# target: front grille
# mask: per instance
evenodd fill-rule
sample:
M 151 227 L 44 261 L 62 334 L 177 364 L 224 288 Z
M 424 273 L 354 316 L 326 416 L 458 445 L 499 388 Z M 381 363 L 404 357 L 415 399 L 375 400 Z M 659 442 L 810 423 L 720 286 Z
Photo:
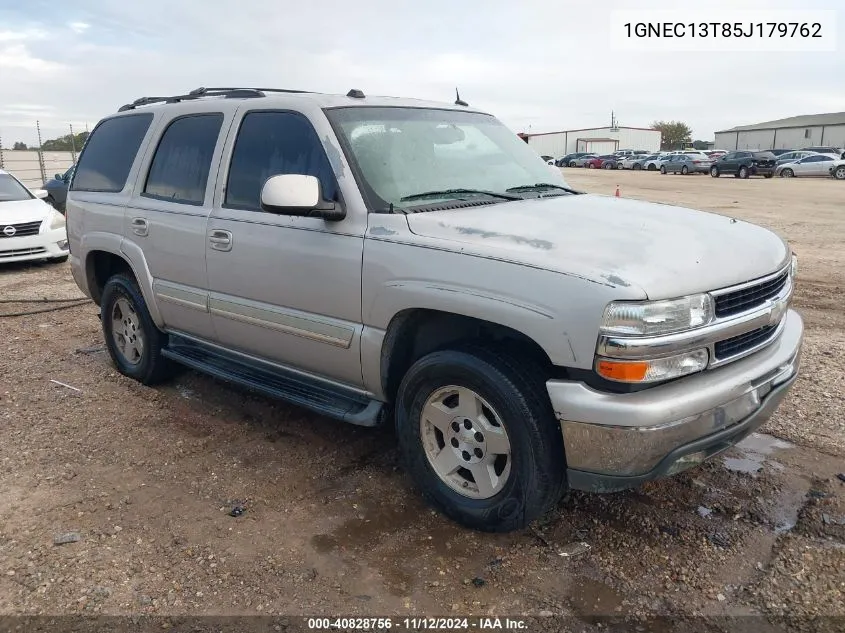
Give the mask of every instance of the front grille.
M 37 221 L 31 222 L 7 225 L 0 225 L 0 238 L 19 237 L 29 236 L 38 234 L 40 229 L 41 221 Z M 10 226 L 16 229 L 14 233 L 10 235 L 5 232 L 6 226 Z
M 777 327 L 776 325 L 768 325 L 724 340 L 716 343 L 714 347 L 715 357 L 719 360 L 725 359 L 742 353 L 764 342 L 772 336 Z
M 0 259 L 29 255 L 33 255 L 47 252 L 46 249 L 42 247 L 32 247 L 34 248 L 29 248 L 6 250 L 0 250 Z
M 715 297 L 715 313 L 717 317 L 726 317 L 749 310 L 761 305 L 767 300 L 778 295 L 787 283 L 788 271 L 786 270 L 777 276 L 761 283 Z

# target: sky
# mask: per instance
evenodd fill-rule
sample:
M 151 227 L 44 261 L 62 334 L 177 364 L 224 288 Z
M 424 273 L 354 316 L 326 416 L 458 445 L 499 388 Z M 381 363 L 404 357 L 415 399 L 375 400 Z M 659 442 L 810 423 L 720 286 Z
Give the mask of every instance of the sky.
M 711 141 L 716 130 L 789 116 L 845 110 L 845 3 L 840 0 L 804 0 L 799 8 L 837 10 L 837 52 L 635 52 L 615 50 L 610 42 L 611 10 L 637 8 L 637 3 L 611 1 L 493 0 L 353 0 L 349 1 L 231 0 L 76 0 L 62 3 L 33 0 L 0 0 L 0 137 L 5 148 L 18 139 L 31 144 L 36 140 L 35 121 L 40 121 L 44 139 L 66 132 L 68 123 L 81 130 L 140 96 L 183 93 L 200 86 L 265 86 L 343 93 L 354 87 L 366 93 L 454 101 L 455 86 L 470 105 L 495 114 L 515 132 L 541 132 L 609 125 L 613 110 L 620 125 L 646 127 L 656 120 L 682 120 L 693 128 L 693 137 Z M 759 12 L 761 22 L 772 8 L 795 9 L 795 2 L 746 0 L 742 8 Z M 717 18 L 719 7 L 737 6 L 713 0 L 705 6 Z

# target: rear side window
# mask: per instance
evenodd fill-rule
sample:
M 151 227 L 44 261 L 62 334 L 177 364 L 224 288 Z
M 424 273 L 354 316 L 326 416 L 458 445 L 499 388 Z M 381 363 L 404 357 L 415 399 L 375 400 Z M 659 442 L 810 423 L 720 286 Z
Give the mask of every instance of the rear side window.
M 151 112 L 109 118 L 97 126 L 87 141 L 81 154 L 73 180 L 71 190 L 78 191 L 120 192 L 124 187 L 136 155 L 153 118 Z
M 223 121 L 223 113 L 211 113 L 178 118 L 171 122 L 162 136 L 151 164 L 143 194 L 145 196 L 184 204 L 203 205 L 212 158 Z
M 228 176 L 224 206 L 247 210 L 260 210 L 260 192 L 267 179 L 272 176 L 282 174 L 299 174 L 315 176 L 320 180 L 323 198 L 327 200 L 336 200 L 337 186 L 333 171 L 315 130 L 309 121 L 302 115 L 290 112 L 249 112 L 243 119 L 233 150 Z

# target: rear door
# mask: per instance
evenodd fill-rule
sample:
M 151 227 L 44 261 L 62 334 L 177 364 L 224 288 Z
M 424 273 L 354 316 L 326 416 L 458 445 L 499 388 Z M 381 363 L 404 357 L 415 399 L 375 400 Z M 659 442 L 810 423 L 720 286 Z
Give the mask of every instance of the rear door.
M 126 210 L 126 238 L 141 247 L 153 282 L 153 290 L 166 328 L 209 339 L 215 338 L 207 303 L 207 282 L 205 258 L 206 222 L 211 210 L 216 172 L 224 137 L 232 118 L 232 108 L 227 115 L 211 102 L 194 104 L 191 114 L 164 117 L 161 121 L 154 151 L 148 153 L 140 170 L 133 197 Z

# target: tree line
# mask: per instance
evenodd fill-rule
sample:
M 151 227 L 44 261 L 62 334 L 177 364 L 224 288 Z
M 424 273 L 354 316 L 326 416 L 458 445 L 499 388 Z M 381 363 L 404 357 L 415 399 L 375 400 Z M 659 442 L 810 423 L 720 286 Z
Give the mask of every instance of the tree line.
M 89 135 L 89 131 L 84 131 L 73 135 L 68 134 L 52 139 L 47 140 L 42 143 L 41 149 L 44 151 L 80 151 Z M 18 141 L 13 144 L 13 150 L 39 149 L 36 147 L 30 147 L 22 141 Z

